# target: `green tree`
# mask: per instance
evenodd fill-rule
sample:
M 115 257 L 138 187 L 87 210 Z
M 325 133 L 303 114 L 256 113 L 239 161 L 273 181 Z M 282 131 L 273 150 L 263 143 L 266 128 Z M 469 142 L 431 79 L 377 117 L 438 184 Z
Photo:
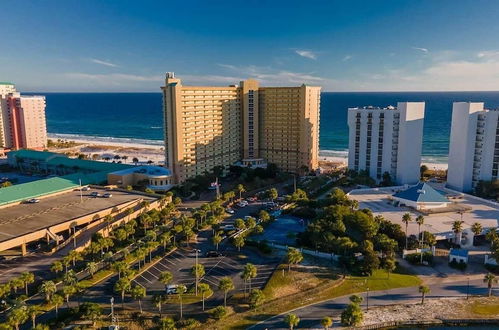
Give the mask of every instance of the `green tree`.
M 269 198 L 270 198 L 272 202 L 278 197 L 278 192 L 276 188 L 272 188 L 267 191 L 267 194 Z
M 424 240 L 424 236 L 421 236 L 421 227 L 424 223 L 424 218 L 422 215 L 418 215 L 415 220 L 418 226 L 418 239 L 420 239 L 420 248 L 424 247 L 423 246 Z
M 265 296 L 262 290 L 258 289 L 252 289 L 249 296 L 249 303 L 250 307 L 254 309 L 255 308 L 263 303 L 265 299 Z
M 475 237 L 474 237 L 474 241 L 476 236 L 477 236 L 481 234 L 483 230 L 483 228 L 481 224 L 477 222 L 474 222 L 471 227 L 471 231 L 472 231 Z
M 52 296 L 57 290 L 55 283 L 52 281 L 44 281 L 41 286 L 40 289 L 40 293 L 42 293 L 45 297 L 45 301 L 48 302 L 50 301 Z
M 71 250 L 68 255 L 68 256 L 72 263 L 73 267 L 74 267 L 77 261 L 79 261 L 83 260 L 81 253 L 75 250 Z
M 9 313 L 7 317 L 7 322 L 17 330 L 19 330 L 20 325 L 26 322 L 29 318 L 27 307 L 24 305 L 20 305 L 12 308 Z
M 13 279 L 9 281 L 10 285 L 10 286 L 14 291 L 15 294 L 17 294 L 17 290 L 20 288 L 24 287 L 24 283 L 22 279 L 20 278 L 13 278 Z
M 68 310 L 70 308 L 69 301 L 70 296 L 76 293 L 76 289 L 74 285 L 66 285 L 64 286 L 62 291 L 64 295 Z
M 224 292 L 224 307 L 226 307 L 227 299 L 227 295 L 229 291 L 234 289 L 235 288 L 232 280 L 228 277 L 224 277 L 220 280 L 218 289 Z
M 28 297 L 28 285 L 33 283 L 35 279 L 34 274 L 30 272 L 23 272 L 20 277 L 20 278 L 24 285 L 25 291 L 25 293 Z
M 425 165 L 421 165 L 420 170 L 420 179 L 423 180 L 425 172 L 427 172 L 429 170 L 427 166 Z
M 159 277 L 159 281 L 166 286 L 167 285 L 173 280 L 173 276 L 171 272 L 167 271 L 165 271 L 161 273 Z
M 88 302 L 86 302 L 82 304 L 80 308 L 80 312 L 84 319 L 87 319 L 92 321 L 93 327 L 95 327 L 97 320 L 99 320 L 102 314 L 102 309 L 100 305 L 96 303 Z
M 216 320 L 219 320 L 223 318 L 227 315 L 227 311 L 226 307 L 222 306 L 218 306 L 216 307 L 210 311 L 210 316 Z
M 341 321 L 344 325 L 349 326 L 357 326 L 361 324 L 363 320 L 363 313 L 359 304 L 355 303 L 350 303 L 342 313 L 341 316 Z
M 209 284 L 205 283 L 200 283 L 199 286 L 199 290 L 202 296 L 202 309 L 204 312 L 205 308 L 205 298 L 206 294 L 208 294 L 211 290 Z
M 219 247 L 220 242 L 221 244 L 222 238 L 217 232 L 212 238 L 212 242 L 216 247 L 217 252 Z
M 286 259 L 288 264 L 288 272 L 290 271 L 292 263 L 294 265 L 299 263 L 303 260 L 303 256 L 301 252 L 297 249 L 295 248 L 289 247 L 286 255 Z
M 178 286 L 176 290 L 178 295 L 180 308 L 180 319 L 184 318 L 183 317 L 183 299 L 182 299 L 184 294 L 187 290 L 187 287 L 184 285 L 178 285 Z
M 333 319 L 327 316 L 325 317 L 321 320 L 321 325 L 325 328 L 323 329 L 328 330 L 333 324 Z
M 153 303 L 158 309 L 160 317 L 161 319 L 162 315 L 162 304 L 166 302 L 166 298 L 164 295 L 160 294 L 157 294 L 152 297 Z
M 159 238 L 159 243 L 163 245 L 163 249 L 165 253 L 166 251 L 166 246 L 171 243 L 172 234 L 168 231 L 163 233 L 162 233 Z
M 236 248 L 237 246 L 238 251 L 242 250 L 241 249 L 245 244 L 245 240 L 243 236 L 241 235 L 239 235 L 233 238 L 233 243 Z
M 36 328 L 36 317 L 42 313 L 42 310 L 40 306 L 38 305 L 29 305 L 27 309 L 27 312 L 32 322 L 32 327 L 33 329 Z
M 353 303 L 360 305 L 362 303 L 363 299 L 363 297 L 358 295 L 353 295 L 349 297 L 349 300 Z
M 420 285 L 418 290 L 420 294 L 421 292 L 422 297 L 421 304 L 424 304 L 425 296 L 430 293 L 430 288 L 428 286 Z
M 64 299 L 61 295 L 57 294 L 53 294 L 51 297 L 50 302 L 53 306 L 54 304 L 56 315 L 56 319 L 58 316 L 58 308 L 63 304 L 64 300 Z
M 239 218 L 240 219 L 235 219 L 234 224 L 235 228 L 239 230 L 242 230 L 246 228 L 244 220 Z
M 195 292 L 196 296 L 198 295 L 198 291 L 199 279 L 203 277 L 205 274 L 205 269 L 203 265 L 201 264 L 197 264 L 193 266 L 191 270 L 191 274 L 195 277 Z
M 396 269 L 396 262 L 394 258 L 390 256 L 385 259 L 384 265 L 384 269 L 387 271 L 388 275 L 388 279 L 390 278 L 390 274 Z
M 284 321 L 288 326 L 290 330 L 292 330 L 299 324 L 300 320 L 300 319 L 296 314 L 290 313 L 285 316 Z
M 134 285 L 136 286 L 133 286 L 130 292 L 133 299 L 138 301 L 139 305 L 140 312 L 142 315 L 143 311 L 141 301 L 146 295 L 146 289 L 143 287 L 139 285 Z
M 251 280 L 257 276 L 257 267 L 254 265 L 250 263 L 247 263 L 244 267 L 242 272 L 241 277 L 244 281 L 245 287 L 245 291 L 246 289 L 246 283 L 249 283 L 249 292 L 251 292 Z
M 242 193 L 246 191 L 244 186 L 242 184 L 238 184 L 236 187 L 236 191 L 239 195 L 239 199 L 242 199 Z
M 405 213 L 402 217 L 402 221 L 405 225 L 405 237 L 406 235 L 405 244 L 405 248 L 407 251 L 408 247 L 408 225 L 412 220 L 410 213 Z
M 55 261 L 52 265 L 50 269 L 53 272 L 57 275 L 57 274 L 63 270 L 63 265 L 61 261 Z
M 114 286 L 114 291 L 120 293 L 121 297 L 122 307 L 124 310 L 124 300 L 126 292 L 127 292 L 130 290 L 131 286 L 131 281 L 127 278 L 123 277 L 123 278 L 117 280 Z
M 498 280 L 495 275 L 489 272 L 489 273 L 486 274 L 483 280 L 483 282 L 487 284 L 488 290 L 488 296 L 490 297 L 492 294 L 492 288 L 494 283 L 498 283 Z
M 96 274 L 97 268 L 97 263 L 91 261 L 87 263 L 87 267 L 86 268 L 88 272 L 91 276 L 93 279 L 95 272 Z
M 174 330 L 178 329 L 175 327 L 175 321 L 171 318 L 167 317 L 161 319 L 161 330 Z
M 454 233 L 454 236 L 455 244 L 460 244 L 459 234 L 462 232 L 463 228 L 464 221 L 459 220 L 455 220 L 452 225 L 452 229 Z

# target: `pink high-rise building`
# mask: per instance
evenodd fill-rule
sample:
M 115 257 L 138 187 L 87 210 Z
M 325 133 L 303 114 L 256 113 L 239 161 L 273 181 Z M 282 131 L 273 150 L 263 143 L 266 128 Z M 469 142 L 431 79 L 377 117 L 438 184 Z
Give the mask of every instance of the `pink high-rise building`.
M 0 150 L 15 150 L 24 148 L 41 150 L 46 148 L 47 140 L 45 110 L 45 96 L 25 96 L 16 91 L 14 85 L 9 83 L 0 83 Z

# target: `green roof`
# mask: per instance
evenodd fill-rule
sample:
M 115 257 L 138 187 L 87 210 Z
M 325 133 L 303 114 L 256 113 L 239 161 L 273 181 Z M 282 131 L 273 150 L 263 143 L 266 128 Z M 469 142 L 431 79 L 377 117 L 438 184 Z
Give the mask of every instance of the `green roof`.
M 47 163 L 48 165 L 55 166 L 61 165 L 70 168 L 77 167 L 81 170 L 93 171 L 98 172 L 103 171 L 112 172 L 128 168 L 133 166 L 129 165 L 117 163 L 112 163 L 97 161 L 79 159 L 75 158 L 60 157 L 56 157 L 48 160 Z
M 9 82 L 1 82 L 0 80 L 0 85 L 15 85 L 13 83 Z
M 54 157 L 67 158 L 67 156 L 63 154 L 51 152 L 44 151 L 44 152 L 26 149 L 21 149 L 16 151 L 12 151 L 8 153 L 8 156 L 15 157 L 34 159 L 42 161 L 46 161 L 49 159 Z

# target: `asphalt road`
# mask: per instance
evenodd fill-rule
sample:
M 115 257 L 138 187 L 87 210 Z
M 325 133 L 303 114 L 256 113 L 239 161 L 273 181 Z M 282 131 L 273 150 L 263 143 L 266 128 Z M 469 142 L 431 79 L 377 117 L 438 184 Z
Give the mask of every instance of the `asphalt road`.
M 292 312 L 300 318 L 300 322 L 297 328 L 322 328 L 320 321 L 323 317 L 328 316 L 338 318 L 341 313 L 349 302 L 349 295 L 292 310 Z M 419 303 L 421 300 L 421 295 L 418 291 L 418 287 L 411 287 L 370 292 L 368 301 L 369 307 L 408 303 Z M 425 297 L 427 299 L 445 297 L 462 297 L 465 299 L 468 288 L 467 281 L 459 281 L 455 282 L 442 283 L 430 285 L 431 293 Z M 288 327 L 284 322 L 285 314 L 272 317 L 250 328 L 254 330 L 273 329 L 288 329 Z M 469 295 L 487 295 L 488 289 L 481 279 L 470 281 Z M 366 292 L 361 295 L 364 297 L 363 308 L 366 309 L 367 305 Z M 499 288 L 495 288 L 492 293 L 497 296 L 499 295 Z M 291 313 L 289 310 L 286 314 Z

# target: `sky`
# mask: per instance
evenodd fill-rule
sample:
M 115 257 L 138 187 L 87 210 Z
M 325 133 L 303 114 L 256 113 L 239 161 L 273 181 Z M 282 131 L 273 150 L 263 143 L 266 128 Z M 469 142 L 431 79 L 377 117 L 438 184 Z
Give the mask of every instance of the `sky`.
M 165 72 L 174 71 L 184 85 L 229 85 L 248 78 L 259 79 L 264 86 L 308 84 L 322 86 L 324 91 L 470 91 L 499 89 L 499 0 L 433 0 L 295 1 L 291 0 L 199 1 L 58 0 L 1 0 L 0 81 L 13 81 L 21 91 L 59 92 L 156 92 L 164 82 Z

